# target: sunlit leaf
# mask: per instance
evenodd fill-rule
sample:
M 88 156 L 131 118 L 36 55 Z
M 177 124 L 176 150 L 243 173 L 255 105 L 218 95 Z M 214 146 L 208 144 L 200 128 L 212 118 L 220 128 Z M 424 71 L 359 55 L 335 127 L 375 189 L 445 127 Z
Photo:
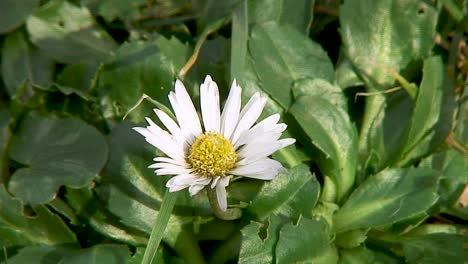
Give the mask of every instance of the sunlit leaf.
M 292 169 L 287 173 L 280 174 L 273 180 L 264 184 L 262 188 L 249 207 L 248 210 L 256 214 L 259 219 L 263 220 L 273 213 L 288 218 L 296 219 L 301 215 L 311 217 L 312 210 L 315 206 L 318 199 L 320 187 L 318 182 L 306 166 L 301 165 Z
M 281 228 L 278 241 L 276 248 L 276 257 L 277 263 L 324 263 L 336 263 L 338 256 L 335 248 L 334 250 L 330 244 L 330 240 L 329 227 L 323 219 L 310 219 L 303 217 L 305 218 L 299 218 L 297 224 L 288 223 Z
M 251 37 L 249 41 L 249 52 L 252 57 L 256 72 L 262 84 L 263 89 L 276 100 L 282 107 L 287 108 L 292 104 L 292 94 L 291 90 L 295 82 L 305 78 L 320 78 L 332 82 L 334 78 L 333 66 L 325 51 L 319 45 L 308 38 L 302 35 L 294 29 L 288 26 L 279 26 L 277 23 L 272 22 L 256 26 L 252 30 Z
M 440 174 L 433 170 L 425 168 L 413 168 L 411 169 L 387 169 L 369 178 L 356 188 L 347 201 L 337 212 L 334 217 L 334 228 L 338 233 L 361 228 L 383 227 L 412 217 L 427 211 L 438 199 L 437 190 L 438 182 Z
M 349 119 L 347 113 L 331 104 L 328 100 L 318 96 L 302 96 L 296 100 L 290 110 L 290 112 L 294 117 L 310 139 L 311 143 L 318 147 L 326 157 L 318 162 L 324 174 L 331 177 L 337 189 L 337 200 L 341 199 L 350 192 L 354 182 L 355 173 L 357 161 L 357 131 Z
M 388 69 L 398 72 L 405 69 L 410 63 L 428 56 L 433 44 L 432 38 L 434 34 L 436 22 L 436 13 L 434 9 L 421 1 L 395 0 L 380 0 L 370 1 L 350 0 L 344 2 L 340 9 L 340 31 L 346 55 L 351 62 L 366 78 L 374 81 L 381 85 L 389 85 L 394 83 L 394 77 L 390 75 Z

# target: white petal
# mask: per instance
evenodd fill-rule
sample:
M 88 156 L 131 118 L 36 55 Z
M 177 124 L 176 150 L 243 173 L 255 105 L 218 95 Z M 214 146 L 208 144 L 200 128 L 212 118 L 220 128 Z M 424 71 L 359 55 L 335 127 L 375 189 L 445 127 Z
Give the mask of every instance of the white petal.
M 259 117 L 266 103 L 267 99 L 266 97 L 261 97 L 257 92 L 249 101 L 242 111 L 240 115 L 239 123 L 238 123 L 231 140 L 232 143 L 235 144 L 241 134 L 250 129 L 255 122 Z
M 237 84 L 235 79 L 233 82 L 227 99 L 221 116 L 221 132 L 227 140 L 230 138 L 237 124 L 239 117 L 241 105 L 241 88 Z
M 213 180 L 212 179 L 211 188 L 214 188 L 217 184 L 219 180 L 221 177 L 222 176 L 216 176 Z
M 154 109 L 155 113 L 164 125 L 169 131 L 177 141 L 180 144 L 184 144 L 186 140 L 180 128 L 175 121 L 164 112 L 158 109 Z
M 168 96 L 170 103 L 175 114 L 180 127 L 181 131 L 185 138 L 188 143 L 191 144 L 195 141 L 195 137 L 192 133 L 190 127 L 190 123 L 185 120 L 186 116 L 184 115 L 182 107 L 179 104 L 176 97 L 175 93 L 171 92 L 170 92 Z
M 178 165 L 185 167 L 187 167 L 187 165 L 185 161 L 180 161 L 165 157 L 156 157 L 152 159 L 157 162 L 164 162 L 173 164 Z
M 217 199 L 219 206 L 222 211 L 226 211 L 227 207 L 227 198 L 226 189 L 225 189 L 229 184 L 229 177 L 222 177 L 218 182 L 217 186 L 216 184 L 216 189 Z
M 163 168 L 155 170 L 156 175 L 173 175 L 184 174 L 191 173 L 191 171 L 190 169 L 180 168 L 173 168 L 165 169 L 167 168 Z
M 286 171 L 283 167 L 278 170 L 270 170 L 262 173 L 248 174 L 242 175 L 245 177 L 247 177 L 262 180 L 271 180 L 275 178 L 280 172 Z
M 229 172 L 232 174 L 240 176 L 244 176 L 252 174 L 258 174 L 273 171 L 278 171 L 283 166 L 278 161 L 270 159 L 271 158 L 266 158 L 253 162 L 252 162 L 246 165 L 243 165 L 239 166 L 231 171 Z
M 202 131 L 199 118 L 195 108 L 191 99 L 185 87 L 181 81 L 176 80 L 175 89 L 175 95 L 180 108 L 182 109 L 182 114 L 187 118 L 183 119 L 188 123 L 191 133 L 196 137 L 202 133 Z
M 195 185 L 191 185 L 189 188 L 190 195 L 193 196 L 195 195 L 206 186 L 201 184 L 197 184 Z
M 220 131 L 220 104 L 219 93 L 217 85 L 211 78 L 208 74 L 200 88 L 200 98 L 202 115 L 205 131 L 211 131 L 219 133 Z
M 194 185 L 204 185 L 204 186 L 208 185 L 211 179 L 209 178 L 202 178 L 197 176 L 193 174 L 182 174 L 173 177 L 166 183 L 166 187 L 168 187 L 169 188 L 171 192 L 180 190 L 188 187 Z
M 169 134 L 156 126 L 151 126 L 147 128 L 139 127 L 134 127 L 133 129 L 145 137 L 146 141 L 151 144 L 155 147 L 160 150 L 165 154 L 173 159 L 180 161 L 184 161 L 184 155 L 182 147 L 177 144 L 174 140 L 170 138 Z
M 273 144 L 268 144 L 260 142 L 258 143 L 256 142 L 245 146 L 237 153 L 241 159 L 238 163 L 240 165 L 245 165 L 258 160 L 266 157 L 272 154 L 278 150 L 290 145 L 294 143 L 296 139 L 289 138 L 281 139 L 277 141 Z
M 282 133 L 286 128 L 287 126 L 284 124 L 277 124 L 274 128 L 269 131 L 265 131 L 260 128 L 254 129 L 255 127 L 249 130 L 242 134 L 234 146 L 236 149 L 241 146 L 244 145 L 251 144 L 256 142 L 259 143 L 259 142 L 266 143 L 273 143 L 277 141 L 280 137 Z

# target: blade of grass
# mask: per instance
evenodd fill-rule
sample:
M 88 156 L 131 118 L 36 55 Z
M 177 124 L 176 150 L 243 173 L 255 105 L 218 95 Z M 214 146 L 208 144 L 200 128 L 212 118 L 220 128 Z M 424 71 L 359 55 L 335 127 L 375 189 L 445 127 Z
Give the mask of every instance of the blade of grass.
M 177 198 L 178 192 L 174 192 L 172 193 L 166 190 L 161 206 L 160 210 L 155 222 L 143 257 L 142 264 L 151 264 L 156 253 L 163 236 Z
M 245 62 L 247 54 L 248 27 L 248 8 L 247 1 L 242 1 L 233 12 L 232 17 L 232 31 L 231 54 L 231 82 L 235 79 L 241 82 L 240 85 L 243 86 L 242 79 L 242 74 L 245 68 Z

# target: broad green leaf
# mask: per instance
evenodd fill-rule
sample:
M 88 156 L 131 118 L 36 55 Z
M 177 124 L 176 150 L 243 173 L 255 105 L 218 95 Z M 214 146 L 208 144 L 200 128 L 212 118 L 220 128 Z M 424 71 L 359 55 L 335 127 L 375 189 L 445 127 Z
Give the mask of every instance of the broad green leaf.
M 315 219 L 309 219 L 302 216 L 295 225 L 291 223 L 285 224 L 280 230 L 278 242 L 276 246 L 276 259 L 277 263 L 336 263 L 338 259 L 338 254 L 332 247 L 330 237 L 329 228 L 327 224 L 324 220 L 319 218 Z M 335 253 L 330 254 L 330 250 Z
M 268 219 L 268 223 L 267 225 L 256 222 L 252 222 L 241 229 L 242 236 L 242 240 L 238 263 L 250 263 L 267 264 L 274 263 L 274 258 L 273 258 L 278 238 L 282 220 L 277 216 L 273 214 Z
M 0 183 L 0 247 L 13 247 L 42 244 L 49 245 L 72 244 L 77 243 L 75 236 L 61 219 L 61 218 L 53 213 L 46 206 L 38 206 L 33 209 L 36 216 L 26 215 L 22 203 L 19 199 L 12 197 Z
M 112 130 L 109 139 L 111 150 L 109 160 L 104 172 L 103 180 L 104 184 L 97 188 L 98 195 L 108 210 L 118 217 L 121 223 L 150 235 L 151 231 L 159 210 L 163 196 L 166 190 L 165 183 L 167 177 L 156 176 L 152 170 L 147 168 L 155 154 L 148 151 L 153 147 L 145 142 L 144 138 L 131 129 L 131 123 L 121 123 Z M 187 260 L 191 259 L 191 263 L 201 263 L 202 256 L 190 225 L 186 225 L 192 219 L 190 214 L 193 209 L 185 199 L 187 192 L 183 195 L 179 195 L 179 199 L 171 217 L 164 236 L 163 241 L 174 249 L 177 254 Z M 176 215 L 180 213 L 189 217 Z
M 43 246 L 30 246 L 19 250 L 18 254 L 8 259 L 8 263 L 18 264 L 27 263 L 87 263 L 91 264 L 95 263 L 104 264 L 122 264 L 127 263 L 130 258 L 130 253 L 129 248 L 123 245 L 101 244 L 89 248 L 83 249 L 73 249 L 61 247 Z
M 439 191 L 440 199 L 438 202 L 441 206 L 440 210 L 445 213 L 457 216 L 468 221 L 468 207 L 463 207 L 457 202 L 464 189 L 465 185 L 468 181 L 468 160 L 467 156 L 460 153 L 452 149 L 445 151 L 434 154 L 425 159 L 421 162 L 421 166 L 431 168 L 440 171 L 444 177 L 441 178 Z
M 24 0 L 20 1 L 14 0 L 2 0 L 0 3 L 0 10 L 2 10 L 2 13 L 0 17 L 0 33 L 4 33 L 10 31 L 19 26 L 23 23 L 25 18 L 31 13 L 38 4 L 40 0 Z
M 77 251 L 72 251 L 69 255 L 62 258 L 60 263 L 81 264 L 79 263 L 100 264 L 109 263 L 122 264 L 127 263 L 130 257 L 130 252 L 128 246 L 123 245 L 100 244 L 90 248 L 84 249 Z
M 295 82 L 305 78 L 315 79 L 320 78 L 330 82 L 334 81 L 334 73 L 332 64 L 326 53 L 319 44 L 315 43 L 307 37 L 302 35 L 294 29 L 289 26 L 281 26 L 273 22 L 268 23 L 255 26 L 252 30 L 251 37 L 248 44 L 250 54 L 257 74 L 264 90 L 284 108 L 288 108 L 292 102 L 292 95 L 291 90 Z
M 363 86 L 364 84 L 363 80 L 361 78 L 356 71 L 356 70 L 350 61 L 345 56 L 341 56 L 343 54 L 341 53 L 340 53 L 340 57 L 336 67 L 336 79 L 338 86 L 342 88 L 343 90 L 351 87 L 358 86 Z
M 102 29 L 98 25 L 86 7 L 79 7 L 66 1 L 54 0 L 42 6 L 29 17 L 26 22 L 27 27 L 32 42 L 51 57 L 61 62 L 70 63 L 78 63 L 88 61 L 101 61 L 108 57 L 116 47 L 114 40 Z
M 162 37 L 152 41 L 137 41 L 126 43 L 120 46 L 112 58 L 102 65 L 99 72 L 99 80 L 96 88 L 104 108 L 104 113 L 107 118 L 120 118 L 145 94 L 158 101 L 164 103 L 168 103 L 167 95 L 173 90 L 174 81 L 179 71 L 185 62 L 186 58 L 187 48 L 175 38 L 168 40 Z M 141 121 L 150 112 L 148 108 L 143 108 L 139 107 L 129 116 L 132 120 Z M 153 104 L 150 108 L 154 108 Z
M 274 21 L 280 25 L 289 25 L 302 33 L 307 34 L 308 30 L 313 18 L 313 7 L 315 1 L 303 0 L 298 1 L 278 0 L 257 0 L 253 1 L 244 1 L 247 2 L 249 11 L 248 15 L 250 24 L 260 24 L 265 22 Z
M 433 170 L 425 168 L 410 168 L 408 169 L 387 169 L 369 178 L 356 188 L 347 201 L 337 212 L 334 217 L 334 228 L 337 233 L 344 232 L 361 228 L 373 228 L 386 226 L 421 214 L 427 211 L 438 199 L 437 188 L 440 174 Z
M 341 264 L 372 264 L 376 263 L 375 257 L 373 252 L 367 249 L 366 247 L 362 246 L 363 247 L 359 247 L 348 249 L 344 249 L 340 250 L 340 259 L 338 263 Z
M 93 84 L 96 80 L 96 72 L 98 69 L 98 65 L 95 63 L 83 63 L 81 64 L 70 64 L 64 67 L 63 71 L 57 76 L 57 83 L 61 89 L 72 89 L 81 97 L 86 97 L 83 99 L 89 99 L 86 95 L 87 91 L 91 88 Z
M 46 89 L 52 82 L 52 69 L 53 65 L 51 60 L 44 55 L 41 51 L 29 44 L 22 30 L 20 30 L 8 35 L 4 40 L 2 50 L 2 56 L 1 60 L 2 68 L 2 78 L 10 97 L 21 94 L 16 90 L 20 89 L 25 82 L 27 90 L 24 93 L 29 96 L 33 94 L 32 85 L 40 86 Z
M 11 113 L 4 107 L 0 107 L 0 183 L 3 183 L 9 173 L 8 162 L 7 157 L 8 159 L 7 147 L 11 138 L 11 132 L 9 127 L 12 121 Z
M 340 8 L 340 31 L 344 46 L 345 54 L 351 62 L 366 78 L 386 87 L 394 83 L 394 77 L 389 74 L 389 69 L 398 72 L 405 70 L 410 63 L 424 58 L 429 55 L 434 43 L 432 39 L 435 32 L 435 27 L 437 20 L 436 11 L 422 1 L 402 0 L 375 0 L 371 1 L 347 0 Z
M 342 233 L 337 234 L 335 240 L 335 245 L 339 246 L 341 248 L 353 248 L 357 247 L 363 243 L 367 239 L 367 235 L 368 229 L 356 229 L 358 230 L 354 230 Z
M 345 97 L 341 89 L 325 80 L 321 79 L 302 79 L 295 82 L 293 88 L 293 94 L 295 98 L 299 98 L 301 96 L 317 96 L 327 100 L 336 107 L 340 108 L 346 111 L 347 109 L 347 102 Z
M 274 180 L 265 183 L 258 194 L 247 209 L 256 215 L 258 219 L 263 220 L 273 213 L 280 216 L 288 218 L 296 219 L 301 215 L 311 218 L 312 210 L 317 202 L 320 190 L 319 184 L 314 175 L 310 173 L 309 168 L 304 165 L 300 165 L 293 168 L 287 173 L 280 173 Z
M 290 112 L 294 117 L 305 132 L 310 140 L 317 148 L 321 150 L 326 157 L 318 161 L 323 174 L 329 176 L 336 187 L 337 202 L 341 200 L 350 192 L 354 182 L 357 159 L 357 132 L 354 126 L 350 121 L 346 112 L 330 103 L 328 100 L 318 96 L 303 96 L 298 98 L 290 109 Z
M 430 264 L 443 263 L 462 263 L 467 260 L 464 256 L 464 240 L 462 235 L 439 233 L 434 233 L 421 236 L 416 236 L 404 239 L 403 242 L 403 249 L 406 260 L 410 263 L 426 263 Z
M 7 260 L 7 263 L 15 264 L 32 263 L 41 263 L 41 260 L 48 264 L 59 263 L 61 259 L 65 256 L 70 253 L 70 249 L 42 245 L 40 246 L 30 246 L 20 249 L 18 253 L 12 257 Z
M 439 145 L 444 142 L 452 128 L 451 124 L 453 108 L 453 101 L 452 86 L 445 73 L 445 69 L 441 57 L 432 57 L 424 61 L 423 78 L 414 105 L 413 113 L 406 137 L 406 141 L 403 153 L 398 164 L 403 165 L 420 157 L 425 155 Z
M 191 0 L 193 12 L 196 15 L 197 31 L 201 32 L 205 29 L 211 24 L 218 20 L 229 17 L 235 7 L 240 1 L 236 0 L 226 0 L 222 1 L 214 0 Z
M 78 119 L 71 118 L 67 119 L 61 119 L 51 116 L 43 116 L 31 111 L 22 122 L 18 131 L 13 137 L 10 147 L 9 152 L 11 158 L 24 166 L 14 172 L 9 183 L 9 191 L 31 204 L 39 204 L 51 201 L 61 185 L 69 186 L 75 188 L 79 188 L 89 185 L 105 164 L 107 157 L 107 146 L 102 136 L 97 130 Z
M 386 96 L 378 108 L 374 109 L 373 118 L 366 144 L 369 148 L 369 155 L 365 161 L 365 167 L 372 168 L 372 172 L 377 172 L 389 165 L 392 159 L 396 159 L 399 155 L 404 147 L 405 140 L 404 139 L 409 125 L 411 121 L 411 115 L 413 111 L 413 103 L 410 97 L 403 91 L 399 91 Z M 364 159 L 360 161 L 364 164 Z
M 115 216 L 104 209 L 104 204 L 94 196 L 91 190 L 87 188 L 77 189 L 66 188 L 65 198 L 67 203 L 84 219 L 84 222 L 98 232 L 110 238 L 136 246 L 146 245 L 147 241 L 147 234 L 133 230 L 119 223 Z
M 140 8 L 148 1 L 144 0 L 134 0 L 130 1 L 126 0 L 83 0 L 82 3 L 92 10 L 96 10 L 97 13 L 103 17 L 106 21 L 110 22 L 116 19 L 127 20 L 137 18 L 140 14 Z

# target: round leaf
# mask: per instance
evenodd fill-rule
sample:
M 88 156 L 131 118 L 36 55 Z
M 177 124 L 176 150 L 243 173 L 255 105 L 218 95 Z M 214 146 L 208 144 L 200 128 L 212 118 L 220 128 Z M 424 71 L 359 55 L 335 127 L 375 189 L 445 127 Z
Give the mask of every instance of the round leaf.
M 107 157 L 107 146 L 103 137 L 97 130 L 78 119 L 59 119 L 55 117 L 45 117 L 33 112 L 27 115 L 21 124 L 19 130 L 12 140 L 10 147 L 10 157 L 26 167 L 16 170 L 9 183 L 9 190 L 15 195 L 32 204 L 46 203 L 52 200 L 59 187 L 64 185 L 77 188 L 89 185 L 103 167 Z

